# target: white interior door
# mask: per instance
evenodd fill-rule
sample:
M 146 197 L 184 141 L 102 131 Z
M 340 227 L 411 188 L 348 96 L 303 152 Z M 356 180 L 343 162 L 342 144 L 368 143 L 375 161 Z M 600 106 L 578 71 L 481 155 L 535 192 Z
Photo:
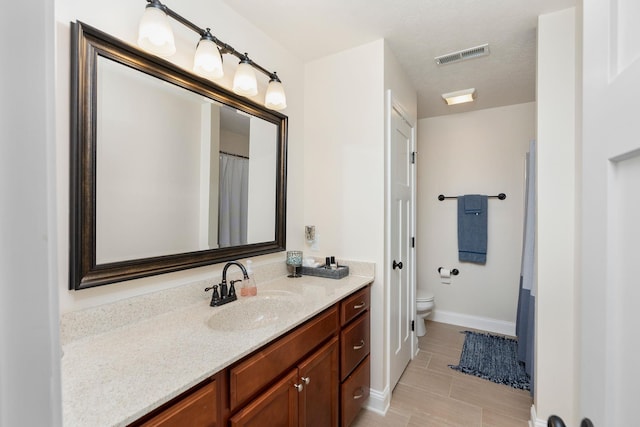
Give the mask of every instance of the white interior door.
M 625 427 L 640 424 L 637 406 L 638 385 L 640 381 L 640 365 L 637 361 L 640 345 L 637 338 L 640 325 L 637 304 L 640 299 L 640 282 L 637 274 L 640 264 L 640 144 L 640 11 L 639 0 L 584 0 L 583 94 L 584 98 L 583 124 L 582 223 L 582 349 L 580 416 L 590 418 L 596 427 Z
M 411 321 L 414 313 L 413 306 L 411 274 L 412 263 L 410 245 L 410 236 L 412 229 L 412 206 L 411 202 L 412 178 L 411 156 L 413 149 L 413 129 L 398 111 L 392 106 L 390 124 L 390 168 L 389 172 L 390 186 L 390 256 L 388 268 L 390 269 L 389 283 L 390 351 L 390 390 L 394 388 L 411 358 L 412 338 Z

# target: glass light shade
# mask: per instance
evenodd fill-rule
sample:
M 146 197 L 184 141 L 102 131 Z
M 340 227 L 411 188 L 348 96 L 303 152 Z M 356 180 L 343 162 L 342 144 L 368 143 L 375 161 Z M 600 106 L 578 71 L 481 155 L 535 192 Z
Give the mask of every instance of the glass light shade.
M 233 91 L 238 94 L 244 96 L 253 96 L 258 93 L 256 76 L 253 67 L 248 63 L 244 62 L 240 62 L 235 74 L 233 84 Z
M 176 51 L 173 32 L 169 23 L 168 17 L 164 11 L 156 7 L 146 7 L 139 24 L 138 45 L 142 48 L 150 52 L 160 56 L 168 56 L 173 55 Z
M 265 106 L 270 109 L 275 110 L 281 110 L 286 108 L 286 97 L 283 86 L 281 82 L 276 80 L 271 80 L 268 85 L 265 97 Z
M 448 105 L 452 105 L 475 101 L 475 88 L 468 89 L 452 92 L 450 93 L 442 94 L 442 97 Z
M 217 79 L 223 77 L 224 74 L 221 55 L 215 43 L 209 39 L 203 38 L 198 43 L 194 57 L 194 62 L 193 71 L 197 74 L 212 79 Z

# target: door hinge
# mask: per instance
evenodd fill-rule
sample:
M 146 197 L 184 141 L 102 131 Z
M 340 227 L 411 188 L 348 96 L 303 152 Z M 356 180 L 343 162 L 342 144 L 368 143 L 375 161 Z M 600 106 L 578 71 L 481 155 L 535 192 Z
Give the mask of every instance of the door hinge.
M 410 162 L 411 164 L 415 164 L 416 160 L 416 153 L 415 151 L 411 153 Z
M 413 319 L 411 322 L 411 331 L 414 331 L 415 329 L 415 322 Z
M 415 248 L 415 237 L 411 237 L 411 248 Z

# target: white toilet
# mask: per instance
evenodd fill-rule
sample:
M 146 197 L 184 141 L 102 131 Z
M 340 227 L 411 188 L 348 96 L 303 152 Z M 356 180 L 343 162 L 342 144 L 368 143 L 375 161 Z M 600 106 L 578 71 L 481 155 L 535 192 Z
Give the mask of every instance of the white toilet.
M 429 316 L 435 307 L 434 296 L 431 292 L 418 288 L 416 294 L 416 308 L 417 312 L 416 323 L 416 330 L 417 336 L 424 336 L 426 333 L 425 319 Z

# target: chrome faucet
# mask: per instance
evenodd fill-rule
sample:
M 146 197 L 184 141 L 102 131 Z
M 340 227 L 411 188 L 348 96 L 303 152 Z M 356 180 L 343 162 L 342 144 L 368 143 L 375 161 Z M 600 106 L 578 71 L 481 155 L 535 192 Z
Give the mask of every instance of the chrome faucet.
M 213 307 L 222 305 L 237 300 L 236 290 L 233 284 L 242 280 L 231 280 L 228 287 L 226 276 L 228 268 L 232 265 L 237 265 L 242 271 L 244 280 L 249 278 L 246 268 L 240 263 L 236 261 L 230 261 L 223 267 L 222 280 L 220 284 L 205 288 L 205 292 L 213 289 L 212 299 L 209 305 Z M 218 293 L 218 287 L 220 290 Z

